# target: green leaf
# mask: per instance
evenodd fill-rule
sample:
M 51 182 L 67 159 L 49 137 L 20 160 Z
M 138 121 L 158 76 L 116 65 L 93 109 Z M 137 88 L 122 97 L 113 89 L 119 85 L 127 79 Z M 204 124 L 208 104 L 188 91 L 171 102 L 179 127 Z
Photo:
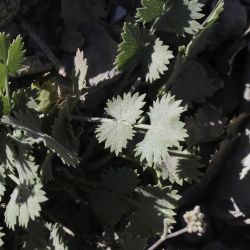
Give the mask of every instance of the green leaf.
M 166 0 L 141 0 L 143 8 L 139 8 L 138 7 L 136 16 L 139 20 L 138 21 L 148 22 L 152 22 L 153 21 L 157 18 L 163 16 L 165 13 L 165 8 Z
M 49 242 L 47 237 L 46 237 L 48 233 L 45 226 L 43 221 L 37 220 L 35 221 L 30 221 L 26 230 L 26 235 L 25 233 L 22 237 L 22 242 L 21 249 L 30 250 L 45 250 L 50 249 L 48 245 L 49 245 Z
M 51 250 L 68 250 L 68 248 L 65 243 L 63 239 L 65 234 L 65 233 L 62 226 L 58 223 L 53 224 L 49 223 L 46 223 L 47 230 L 48 228 L 50 232 L 50 240 L 52 244 Z
M 70 114 L 66 106 L 66 108 L 61 108 L 58 113 L 58 115 L 55 119 L 54 123 L 52 127 L 52 137 L 58 142 L 66 148 L 71 149 L 72 153 L 73 151 L 75 155 L 77 155 L 79 148 L 79 142 L 75 136 L 73 130 L 71 123 L 71 116 Z
M 130 170 L 126 168 L 120 168 L 115 170 L 111 169 L 106 173 L 102 176 L 101 183 L 100 183 L 104 190 L 96 191 L 92 192 L 90 196 L 92 203 L 92 207 L 96 214 L 100 216 L 105 223 L 111 226 L 115 226 L 119 221 L 121 217 L 125 212 L 128 207 L 128 204 L 124 198 L 131 197 L 133 191 L 134 191 L 138 181 L 136 174 Z
M 17 75 L 17 71 L 21 68 L 24 57 L 24 44 L 22 40 L 21 36 L 16 36 L 18 37 L 14 40 L 13 41 L 9 47 L 8 54 L 7 64 L 8 72 L 10 75 L 15 76 Z
M 11 193 L 11 198 L 9 202 L 6 207 L 5 215 L 5 219 L 6 225 L 10 228 L 14 230 L 18 218 L 18 225 L 27 228 L 29 220 L 35 220 L 35 218 L 40 217 L 41 207 L 40 203 L 42 203 L 46 201 L 45 193 L 42 189 L 42 185 L 39 183 L 32 184 L 28 184 L 24 182 L 17 185 L 12 194 Z
M 41 166 L 41 174 L 42 178 L 45 183 L 52 181 L 54 179 L 53 175 L 52 166 L 53 152 L 48 150 L 47 153 L 47 154 Z
M 111 192 L 103 191 L 95 191 L 90 194 L 90 196 L 93 209 L 97 215 L 101 217 L 102 221 L 103 221 L 108 225 L 112 227 L 116 225 L 119 221 L 120 220 L 122 215 L 125 214 L 126 210 L 128 206 L 127 202 L 116 196 L 116 194 Z
M 25 182 L 33 184 L 34 179 L 37 177 L 37 173 L 38 167 L 35 162 L 33 157 L 31 156 L 30 152 L 26 152 L 20 149 L 20 146 L 19 149 L 20 153 L 16 153 L 14 149 L 8 145 L 7 144 L 6 149 L 7 160 L 5 164 L 5 168 L 13 171 L 14 169 L 16 170 L 18 174 L 18 178 L 21 183 Z
M 187 140 L 188 144 L 192 146 L 211 140 L 216 139 L 217 141 L 218 137 L 222 136 L 225 131 L 227 119 L 223 117 L 222 116 L 222 109 L 217 109 L 211 106 L 205 105 L 204 107 L 200 108 L 194 116 L 187 117 L 185 121 L 189 136 Z
M 6 87 L 6 83 L 8 80 L 8 74 L 6 66 L 4 64 L 0 63 L 0 91 L 4 91 L 5 93 Z
M 48 135 L 42 132 L 40 128 L 40 121 L 37 117 L 36 118 L 32 112 L 28 112 L 24 113 L 15 113 L 16 117 L 10 116 L 6 116 L 2 117 L 1 122 L 5 124 L 21 130 L 25 132 L 27 138 L 21 142 L 26 143 L 31 145 L 36 144 L 43 143 L 45 147 L 49 148 L 50 150 L 58 155 L 65 164 L 73 166 L 77 166 L 79 162 L 77 155 L 76 155 L 68 149 L 66 148 L 55 140 L 55 139 Z
M 102 185 L 109 189 L 122 194 L 128 195 L 132 193 L 138 183 L 138 179 L 135 173 L 127 168 L 123 167 L 124 168 L 120 168 L 116 169 L 110 168 L 108 172 L 105 173 L 102 177 L 101 181 Z
M 39 84 L 34 84 L 33 83 L 32 88 L 37 90 L 38 91 L 38 95 L 36 99 L 36 101 L 38 104 L 36 108 L 37 111 L 40 112 L 46 113 L 51 111 L 51 109 L 58 99 L 58 88 L 54 82 L 48 81 L 49 82 L 44 82 L 40 87 Z
M 146 246 L 146 240 L 139 237 L 135 237 L 128 233 L 123 233 L 125 234 L 119 235 L 119 250 L 144 250 Z
M 25 230 L 26 234 L 22 236 L 22 248 L 20 249 L 31 250 L 68 250 L 68 247 L 67 247 L 65 242 L 64 241 L 65 232 L 62 225 L 61 225 L 57 223 L 54 224 L 50 223 L 46 223 L 40 220 L 37 220 L 33 222 L 29 222 L 28 228 Z
M 5 65 L 7 61 L 8 53 L 8 49 L 10 44 L 9 41 L 9 37 L 4 33 L 0 32 L 0 63 Z
M 185 104 L 189 104 L 191 107 L 193 102 L 201 103 L 206 101 L 205 97 L 213 96 L 212 95 L 216 89 L 216 86 L 212 84 L 214 80 L 210 80 L 205 69 L 198 61 L 193 60 L 189 60 L 183 64 L 177 76 L 171 89 L 171 93 L 175 95 L 178 99 L 182 99 Z
M 5 185 L 5 179 L 6 175 L 5 174 L 5 170 L 3 165 L 0 165 L 0 203 L 1 201 L 3 196 L 6 190 Z
M 76 55 L 74 59 L 75 73 L 75 77 L 77 77 L 78 81 L 78 86 L 77 90 L 80 91 L 82 91 L 86 86 L 86 78 L 88 69 L 87 60 L 84 56 L 83 51 L 81 51 L 78 49 L 76 53 Z
M 198 0 L 177 0 L 179 1 L 173 0 L 143 0 L 142 3 L 143 7 L 138 9 L 137 14 L 138 21 L 141 21 L 146 23 L 155 21 L 154 26 L 158 29 L 168 31 L 175 33 L 179 35 L 184 35 L 185 33 L 193 35 L 202 27 L 197 21 L 203 17 L 201 13 L 203 5 L 198 2 Z
M 164 74 L 164 72 L 168 69 L 167 65 L 171 62 L 169 60 L 173 58 L 174 57 L 172 53 L 173 52 L 169 50 L 169 46 L 165 45 L 162 44 L 164 43 L 157 38 L 155 41 L 155 43 L 153 46 L 153 51 L 151 57 L 151 61 L 149 61 L 148 69 L 148 73 L 146 75 L 146 80 L 150 82 L 151 83 L 155 80 L 160 78 L 160 75 Z
M 205 47 L 210 43 L 209 38 L 210 38 L 215 26 L 216 21 L 218 20 L 224 8 L 224 2 L 223 0 L 219 0 L 214 8 L 208 17 L 207 17 L 202 26 L 203 26 L 193 37 L 192 39 L 189 43 L 186 48 L 186 56 L 190 57 L 190 58 L 194 57 L 200 52 L 205 49 Z
M 185 181 L 189 183 L 195 182 L 199 181 L 202 174 L 200 170 L 203 166 L 199 163 L 199 159 L 196 155 L 192 154 L 186 150 L 173 150 L 169 152 L 169 156 L 163 161 L 161 165 L 157 165 L 156 168 L 160 175 L 164 180 L 168 178 L 171 183 L 176 183 L 180 185 L 183 185 L 184 180 Z
M 10 110 L 9 101 L 7 96 L 3 95 L 0 94 L 0 110 L 1 108 L 0 112 L 1 112 L 0 114 L 3 115 L 8 115 L 10 114 Z
M 118 50 L 119 53 L 117 57 L 115 62 L 116 66 L 120 69 L 125 68 L 134 60 L 137 64 L 140 60 L 143 55 L 143 51 L 144 53 L 147 46 L 149 42 L 150 43 L 152 38 L 147 30 L 143 28 L 141 29 L 140 29 L 138 24 L 126 23 L 124 23 L 123 31 L 122 36 L 121 34 L 123 40 L 120 44 Z
M 173 54 L 172 53 L 167 45 L 163 45 L 162 41 L 149 33 L 149 31 L 144 28 L 140 29 L 138 24 L 124 23 L 124 30 L 122 36 L 123 40 L 118 49 L 119 54 L 118 55 L 115 62 L 116 66 L 120 69 L 130 69 L 138 65 L 142 66 L 145 72 L 146 80 L 152 83 L 155 80 L 160 78 L 160 74 L 162 74 L 168 69 L 167 66 L 169 64 L 169 60 L 173 58 Z
M 140 155 L 140 160 L 142 161 L 145 159 L 150 166 L 154 164 L 161 164 L 164 159 L 168 156 L 168 152 L 169 148 L 174 147 L 179 147 L 179 142 L 184 140 L 185 137 L 187 137 L 186 131 L 184 128 L 184 123 L 180 121 L 180 116 L 186 109 L 180 106 L 181 101 L 175 101 L 174 97 L 168 94 L 159 99 L 158 99 L 153 103 L 153 107 L 151 107 L 149 115 L 151 124 L 142 142 L 138 143 L 135 150 L 136 152 L 135 157 Z
M 142 188 L 138 188 L 138 201 L 141 205 L 141 207 L 137 209 L 130 217 L 130 225 L 128 229 L 135 234 L 139 235 L 143 238 L 147 238 L 157 233 L 162 233 L 163 227 L 163 220 L 167 218 L 168 226 L 176 222 L 174 218 L 175 212 L 173 211 L 176 207 L 177 201 L 180 197 L 175 190 L 173 190 L 169 187 L 161 188 L 157 186 L 152 187 L 152 186 Z
M 132 139 L 135 132 L 132 126 L 140 117 L 143 111 L 141 110 L 145 103 L 143 100 L 145 95 L 139 96 L 139 93 L 136 93 L 133 95 L 130 93 L 127 94 L 125 93 L 122 98 L 119 96 L 108 101 L 106 111 L 113 119 L 105 120 L 98 126 L 96 130 L 96 134 L 97 138 L 100 143 L 105 141 L 105 148 L 110 148 L 111 152 L 114 152 L 117 156 L 127 145 L 127 141 Z

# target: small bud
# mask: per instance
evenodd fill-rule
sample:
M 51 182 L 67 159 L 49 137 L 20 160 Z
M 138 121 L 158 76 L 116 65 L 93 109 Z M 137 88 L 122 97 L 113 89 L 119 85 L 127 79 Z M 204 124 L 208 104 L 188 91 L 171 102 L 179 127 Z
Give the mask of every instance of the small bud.
M 204 214 L 200 212 L 200 206 L 195 206 L 194 210 L 188 211 L 182 216 L 187 224 L 187 229 L 188 233 L 195 233 L 199 236 L 200 236 L 205 233 L 207 224 L 204 221 Z

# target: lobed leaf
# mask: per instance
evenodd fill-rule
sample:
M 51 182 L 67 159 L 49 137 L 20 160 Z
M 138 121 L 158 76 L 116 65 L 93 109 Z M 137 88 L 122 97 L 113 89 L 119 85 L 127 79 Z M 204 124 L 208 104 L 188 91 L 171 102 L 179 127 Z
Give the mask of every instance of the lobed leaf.
M 146 23 L 154 21 L 154 25 L 157 29 L 172 32 L 178 35 L 184 35 L 185 33 L 193 35 L 203 27 L 196 21 L 200 19 L 205 15 L 201 14 L 203 4 L 198 3 L 198 0 L 146 0 L 142 0 L 142 8 L 137 9 L 137 16 L 138 20 Z
M 147 238 L 157 233 L 162 233 L 163 221 L 166 218 L 169 226 L 175 222 L 174 216 L 175 214 L 174 210 L 177 204 L 177 201 L 180 197 L 175 190 L 173 190 L 169 187 L 161 188 L 157 186 L 147 186 L 149 187 L 138 188 L 137 192 L 138 196 L 138 201 L 141 205 L 141 207 L 137 208 L 134 213 L 130 216 L 130 221 L 129 230 L 135 234 L 143 238 Z
M 78 91 L 81 91 L 86 85 L 86 78 L 88 69 L 87 60 L 84 56 L 83 51 L 81 51 L 78 49 L 75 56 L 74 60 L 75 72 L 75 76 L 78 80 Z
M 8 56 L 7 63 L 6 65 L 8 69 L 8 73 L 13 76 L 16 76 L 18 70 L 21 69 L 22 64 L 24 56 L 24 44 L 20 35 L 10 44 L 8 51 Z
M 105 148 L 110 148 L 111 152 L 113 152 L 117 155 L 127 146 L 127 142 L 133 138 L 135 132 L 132 126 L 140 117 L 143 111 L 141 110 L 145 103 L 143 101 L 145 95 L 139 96 L 139 93 L 136 93 L 133 95 L 130 93 L 123 95 L 123 99 L 119 96 L 108 101 L 106 110 L 108 115 L 115 119 L 106 120 L 102 121 L 100 125 L 96 128 L 96 137 L 100 143 L 105 141 Z
M 154 164 L 160 164 L 168 156 L 168 152 L 169 148 L 174 147 L 179 147 L 179 142 L 184 140 L 184 138 L 188 136 L 184 127 L 184 123 L 180 121 L 180 116 L 186 109 L 180 106 L 181 101 L 175 101 L 174 97 L 168 94 L 169 95 L 164 95 L 161 99 L 157 99 L 153 104 L 153 108 L 151 106 L 149 115 L 151 124 L 145 136 L 143 141 L 137 144 L 135 151 L 136 151 L 136 156 L 140 156 L 140 160 L 142 161 L 145 159 L 150 166 Z
M 29 220 L 35 220 L 35 218 L 40 217 L 41 207 L 40 203 L 42 203 L 46 201 L 45 193 L 42 189 L 41 183 L 29 184 L 25 182 L 17 185 L 17 186 L 12 193 L 10 200 L 6 207 L 5 216 L 5 220 L 6 224 L 9 228 L 14 229 L 18 219 L 18 225 L 27 228 Z
M 168 156 L 163 160 L 162 164 L 156 166 L 156 169 L 161 177 L 165 180 L 167 179 L 172 183 L 176 183 L 180 185 L 183 185 L 184 181 L 185 181 L 189 183 L 195 182 L 199 182 L 201 175 L 202 177 L 202 172 L 199 170 L 204 166 L 199 163 L 199 157 L 193 154 L 186 150 L 173 150 L 169 152 L 169 156 Z
M 36 144 L 43 143 L 45 147 L 49 148 L 50 150 L 58 155 L 65 164 L 70 165 L 76 167 L 79 162 L 77 155 L 70 150 L 66 148 L 55 140 L 55 139 L 50 136 L 46 134 L 41 132 L 40 127 L 40 122 L 31 112 L 29 112 L 24 113 L 15 113 L 16 117 L 12 116 L 4 116 L 0 119 L 3 124 L 11 126 L 25 132 L 27 137 L 23 142 L 23 143 L 27 143 L 31 145 Z
M 138 24 L 125 23 L 124 28 L 122 35 L 123 40 L 118 49 L 119 54 L 118 55 L 115 62 L 116 66 L 120 69 L 132 68 L 139 65 L 142 66 L 147 81 L 151 83 L 155 80 L 159 79 L 161 74 L 162 74 L 168 69 L 167 65 L 171 62 L 170 61 L 173 57 L 172 51 L 169 50 L 169 46 L 163 44 L 161 40 L 153 35 L 151 35 L 149 31 L 144 28 L 140 29 Z

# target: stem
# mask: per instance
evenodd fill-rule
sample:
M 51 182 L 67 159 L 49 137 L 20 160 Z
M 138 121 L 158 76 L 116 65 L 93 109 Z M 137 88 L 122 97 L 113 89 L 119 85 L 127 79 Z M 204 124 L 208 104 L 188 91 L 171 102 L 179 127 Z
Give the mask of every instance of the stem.
M 103 118 L 96 117 L 92 117 L 80 116 L 72 115 L 71 118 L 78 121 L 84 121 L 92 123 L 109 122 L 113 121 L 113 119 Z M 151 125 L 143 124 L 137 124 L 133 125 L 135 127 L 133 128 L 143 129 L 147 130 L 151 128 Z M 125 121 L 124 123 L 126 123 Z
M 164 219 L 164 232 L 160 239 L 156 242 L 149 248 L 147 249 L 150 250 L 154 250 L 159 246 L 166 240 L 170 238 L 176 237 L 187 232 L 187 228 L 186 227 L 171 234 L 167 235 L 166 236 L 165 224 L 166 226 L 165 221 Z
M 92 123 L 97 123 L 107 121 L 111 121 L 111 119 L 103 118 L 96 117 L 92 117 L 80 116 L 73 115 L 70 117 L 74 120 L 80 121 L 84 121 Z
M 138 124 L 133 126 L 135 127 L 135 128 L 148 130 L 149 129 L 151 128 L 151 125 L 143 124 Z

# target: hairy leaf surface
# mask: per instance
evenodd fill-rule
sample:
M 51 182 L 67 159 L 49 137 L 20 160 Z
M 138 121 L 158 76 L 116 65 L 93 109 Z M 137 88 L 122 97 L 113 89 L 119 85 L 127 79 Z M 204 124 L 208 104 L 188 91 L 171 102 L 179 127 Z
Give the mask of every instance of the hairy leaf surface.
M 150 109 L 149 115 L 151 124 L 145 136 L 143 141 L 137 144 L 136 149 L 136 156 L 140 155 L 140 160 L 142 161 L 145 159 L 149 165 L 160 164 L 168 155 L 168 149 L 174 146 L 179 148 L 179 142 L 184 140 L 185 137 L 187 137 L 186 131 L 184 128 L 184 123 L 180 121 L 180 115 L 186 110 L 180 105 L 181 101 L 175 101 L 174 97 L 168 94 L 162 97 L 162 98 L 155 101 Z
M 143 101 L 145 95 L 139 96 L 139 93 L 136 93 L 133 95 L 130 93 L 127 94 L 125 93 L 122 98 L 119 96 L 108 101 L 106 110 L 108 115 L 110 115 L 113 119 L 101 121 L 103 122 L 98 126 L 96 130 L 96 134 L 97 138 L 100 143 L 105 141 L 105 148 L 110 148 L 111 152 L 115 152 L 117 156 L 127 145 L 127 141 L 132 139 L 135 132 L 132 126 L 140 117 L 143 111 L 141 110 L 145 103 Z

